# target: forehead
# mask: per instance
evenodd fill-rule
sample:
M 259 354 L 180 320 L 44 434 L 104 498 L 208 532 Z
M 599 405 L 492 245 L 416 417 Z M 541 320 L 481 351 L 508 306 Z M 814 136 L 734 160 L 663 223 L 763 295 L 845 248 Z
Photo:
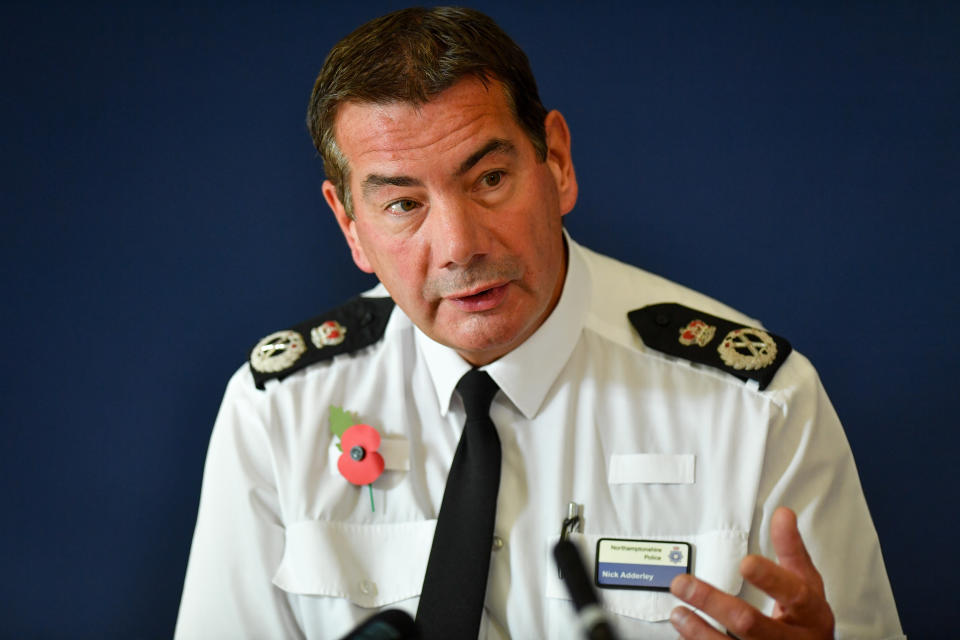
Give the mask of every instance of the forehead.
M 458 154 L 469 153 L 471 148 L 492 138 L 510 140 L 516 145 L 522 144 L 519 138 L 525 138 L 510 109 L 502 86 L 494 80 L 485 84 L 475 78 L 467 77 L 422 105 L 397 102 L 384 104 L 349 102 L 339 108 L 335 122 L 335 137 L 354 174 L 363 173 L 366 167 L 375 167 L 379 170 L 389 169 L 389 165 L 407 165 L 423 160 L 435 161 L 450 156 L 452 162 Z

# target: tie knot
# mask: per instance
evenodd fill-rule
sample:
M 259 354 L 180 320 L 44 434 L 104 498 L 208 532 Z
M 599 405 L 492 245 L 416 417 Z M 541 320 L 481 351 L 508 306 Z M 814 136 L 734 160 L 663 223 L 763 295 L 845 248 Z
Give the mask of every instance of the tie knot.
M 476 369 L 471 369 L 461 378 L 456 387 L 465 405 L 466 415 L 468 420 L 479 418 L 485 419 L 489 417 L 489 410 L 492 400 L 499 388 L 496 382 L 491 378 L 487 372 Z

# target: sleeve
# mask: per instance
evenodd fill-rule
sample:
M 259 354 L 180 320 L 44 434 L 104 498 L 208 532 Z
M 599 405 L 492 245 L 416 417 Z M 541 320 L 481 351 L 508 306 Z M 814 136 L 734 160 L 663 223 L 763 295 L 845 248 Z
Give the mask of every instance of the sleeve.
M 827 599 L 835 614 L 837 638 L 904 639 L 876 532 L 869 512 L 849 445 L 837 415 L 814 369 L 802 355 L 793 353 L 777 376 L 785 377 L 785 385 L 773 392 L 779 409 L 771 417 L 764 464 L 748 550 L 775 559 L 770 536 L 770 522 L 774 509 L 786 505 L 796 512 L 801 535 L 816 567 L 823 577 Z M 746 582 L 743 597 L 767 613 L 772 612 L 773 600 Z
M 229 383 L 213 429 L 205 466 L 199 510 L 175 632 L 176 639 L 303 638 L 286 595 L 271 582 L 283 554 L 284 533 L 275 478 L 273 457 L 268 429 L 269 424 L 264 392 L 256 389 L 249 371 L 244 367 L 233 376 Z

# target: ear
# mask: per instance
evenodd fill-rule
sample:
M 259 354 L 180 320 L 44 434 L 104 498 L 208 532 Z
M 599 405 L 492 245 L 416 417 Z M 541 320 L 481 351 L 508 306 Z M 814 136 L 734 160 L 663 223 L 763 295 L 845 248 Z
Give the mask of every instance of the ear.
M 336 192 L 336 188 L 330 180 L 324 180 L 322 187 L 322 193 L 327 203 L 333 212 L 350 249 L 353 260 L 359 269 L 367 273 L 373 273 L 374 271 L 364 252 L 357 233 L 356 221 L 348 215 Z
M 546 160 L 557 186 L 561 208 L 561 216 L 572 210 L 576 202 L 578 194 L 578 188 L 571 153 L 571 139 L 569 129 L 563 116 L 559 111 L 553 110 L 548 113 L 545 119 L 547 154 Z

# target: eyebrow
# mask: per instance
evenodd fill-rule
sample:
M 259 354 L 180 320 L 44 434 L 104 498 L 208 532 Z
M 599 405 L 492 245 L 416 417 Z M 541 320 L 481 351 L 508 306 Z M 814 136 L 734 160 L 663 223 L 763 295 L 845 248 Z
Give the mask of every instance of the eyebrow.
M 364 180 L 362 186 L 362 190 L 365 197 L 369 196 L 379 188 L 383 186 L 396 186 L 401 187 L 424 186 L 420 180 L 407 176 L 388 176 L 376 174 L 370 174 Z
M 461 176 L 467 172 L 472 168 L 486 156 L 493 153 L 501 153 L 511 155 L 516 155 L 516 149 L 513 143 L 508 140 L 496 138 L 491 140 L 478 150 L 472 154 L 461 164 L 456 173 L 457 176 Z
M 482 147 L 473 153 L 460 165 L 455 173 L 456 176 L 461 176 L 471 169 L 485 157 L 493 153 L 501 153 L 511 155 L 516 155 L 516 146 L 508 140 L 496 138 L 490 140 Z M 386 186 L 409 187 L 418 187 L 423 186 L 423 182 L 416 178 L 408 176 L 391 176 L 376 174 L 368 174 L 363 181 L 362 188 L 364 196 L 368 196 L 381 187 Z

